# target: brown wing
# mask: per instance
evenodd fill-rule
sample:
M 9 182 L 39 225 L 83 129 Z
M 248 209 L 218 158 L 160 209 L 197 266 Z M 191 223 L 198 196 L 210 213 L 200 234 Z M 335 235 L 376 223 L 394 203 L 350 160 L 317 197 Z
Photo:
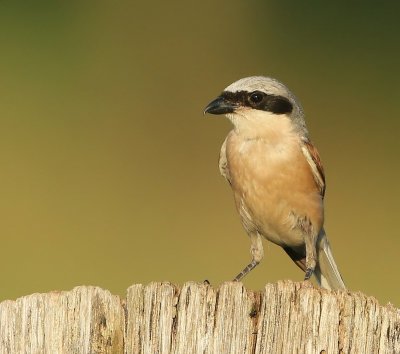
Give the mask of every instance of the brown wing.
M 325 176 L 324 171 L 319 154 L 317 150 L 310 140 L 305 139 L 301 142 L 303 143 L 302 148 L 303 153 L 305 156 L 310 166 L 316 183 L 320 191 L 321 196 L 324 197 L 325 193 Z
M 307 139 L 302 140 L 302 151 L 306 159 L 310 166 L 316 184 L 319 189 L 320 193 L 323 199 L 325 192 L 325 177 L 323 168 L 319 154 L 317 150 L 313 144 Z M 302 247 L 295 249 L 288 247 L 282 247 L 285 251 L 296 264 L 298 267 L 304 271 L 306 271 L 306 252 L 305 247 Z

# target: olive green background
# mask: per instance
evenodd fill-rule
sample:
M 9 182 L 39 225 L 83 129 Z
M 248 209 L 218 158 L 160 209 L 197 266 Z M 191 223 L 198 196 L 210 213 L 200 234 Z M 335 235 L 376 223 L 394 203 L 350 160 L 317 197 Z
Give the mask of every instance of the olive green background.
M 249 242 L 236 213 L 230 188 L 219 174 L 217 162 L 220 147 L 231 125 L 224 117 L 203 116 L 202 109 L 228 85 L 241 77 L 258 74 L 276 77 L 289 86 L 303 104 L 312 138 L 321 153 L 327 176 L 326 227 L 338 265 L 349 288 L 400 305 L 399 261 L 400 234 L 398 228 L 399 214 L 400 42 L 399 3 L 392 1 L 375 2 L 271 1 L 179 1 L 85 1 L 16 3 L 0 2 L 0 208 L 1 216 L 0 299 L 15 298 L 35 292 L 70 289 L 78 285 L 97 285 L 122 295 L 130 284 L 157 281 L 185 282 L 209 280 L 214 286 L 233 278 L 250 259 Z M 248 288 L 261 289 L 265 283 L 285 279 L 301 280 L 303 275 L 280 248 L 265 242 L 266 258 L 244 281 Z

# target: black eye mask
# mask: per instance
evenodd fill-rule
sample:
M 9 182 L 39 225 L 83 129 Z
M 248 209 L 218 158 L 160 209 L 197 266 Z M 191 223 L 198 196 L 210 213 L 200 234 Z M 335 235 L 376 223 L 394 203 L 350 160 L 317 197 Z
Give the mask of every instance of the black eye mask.
M 236 107 L 250 107 L 254 109 L 266 111 L 271 112 L 275 114 L 282 114 L 291 113 L 293 109 L 292 103 L 286 98 L 282 96 L 267 94 L 261 91 L 255 91 L 251 92 L 243 91 L 233 92 L 225 91 L 219 96 Z

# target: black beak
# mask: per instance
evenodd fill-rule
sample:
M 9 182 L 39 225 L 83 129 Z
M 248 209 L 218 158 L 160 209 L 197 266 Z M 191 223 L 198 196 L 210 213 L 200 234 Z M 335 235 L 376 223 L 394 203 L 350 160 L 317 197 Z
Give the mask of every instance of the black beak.
M 218 115 L 222 114 L 233 113 L 235 109 L 235 105 L 231 102 L 227 101 L 224 97 L 220 96 L 208 104 L 206 108 L 204 110 L 204 114 L 208 113 Z

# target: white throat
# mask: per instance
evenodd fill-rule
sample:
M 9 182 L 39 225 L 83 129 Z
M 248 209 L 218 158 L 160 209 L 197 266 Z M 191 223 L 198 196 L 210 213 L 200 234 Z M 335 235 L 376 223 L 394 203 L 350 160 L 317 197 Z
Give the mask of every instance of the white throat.
M 293 123 L 287 115 L 279 115 L 269 112 L 259 110 L 239 109 L 234 113 L 225 115 L 230 119 L 234 126 L 234 130 L 236 134 L 246 139 L 258 139 L 273 143 L 278 143 L 282 138 L 293 137 L 298 137 L 295 131 Z

